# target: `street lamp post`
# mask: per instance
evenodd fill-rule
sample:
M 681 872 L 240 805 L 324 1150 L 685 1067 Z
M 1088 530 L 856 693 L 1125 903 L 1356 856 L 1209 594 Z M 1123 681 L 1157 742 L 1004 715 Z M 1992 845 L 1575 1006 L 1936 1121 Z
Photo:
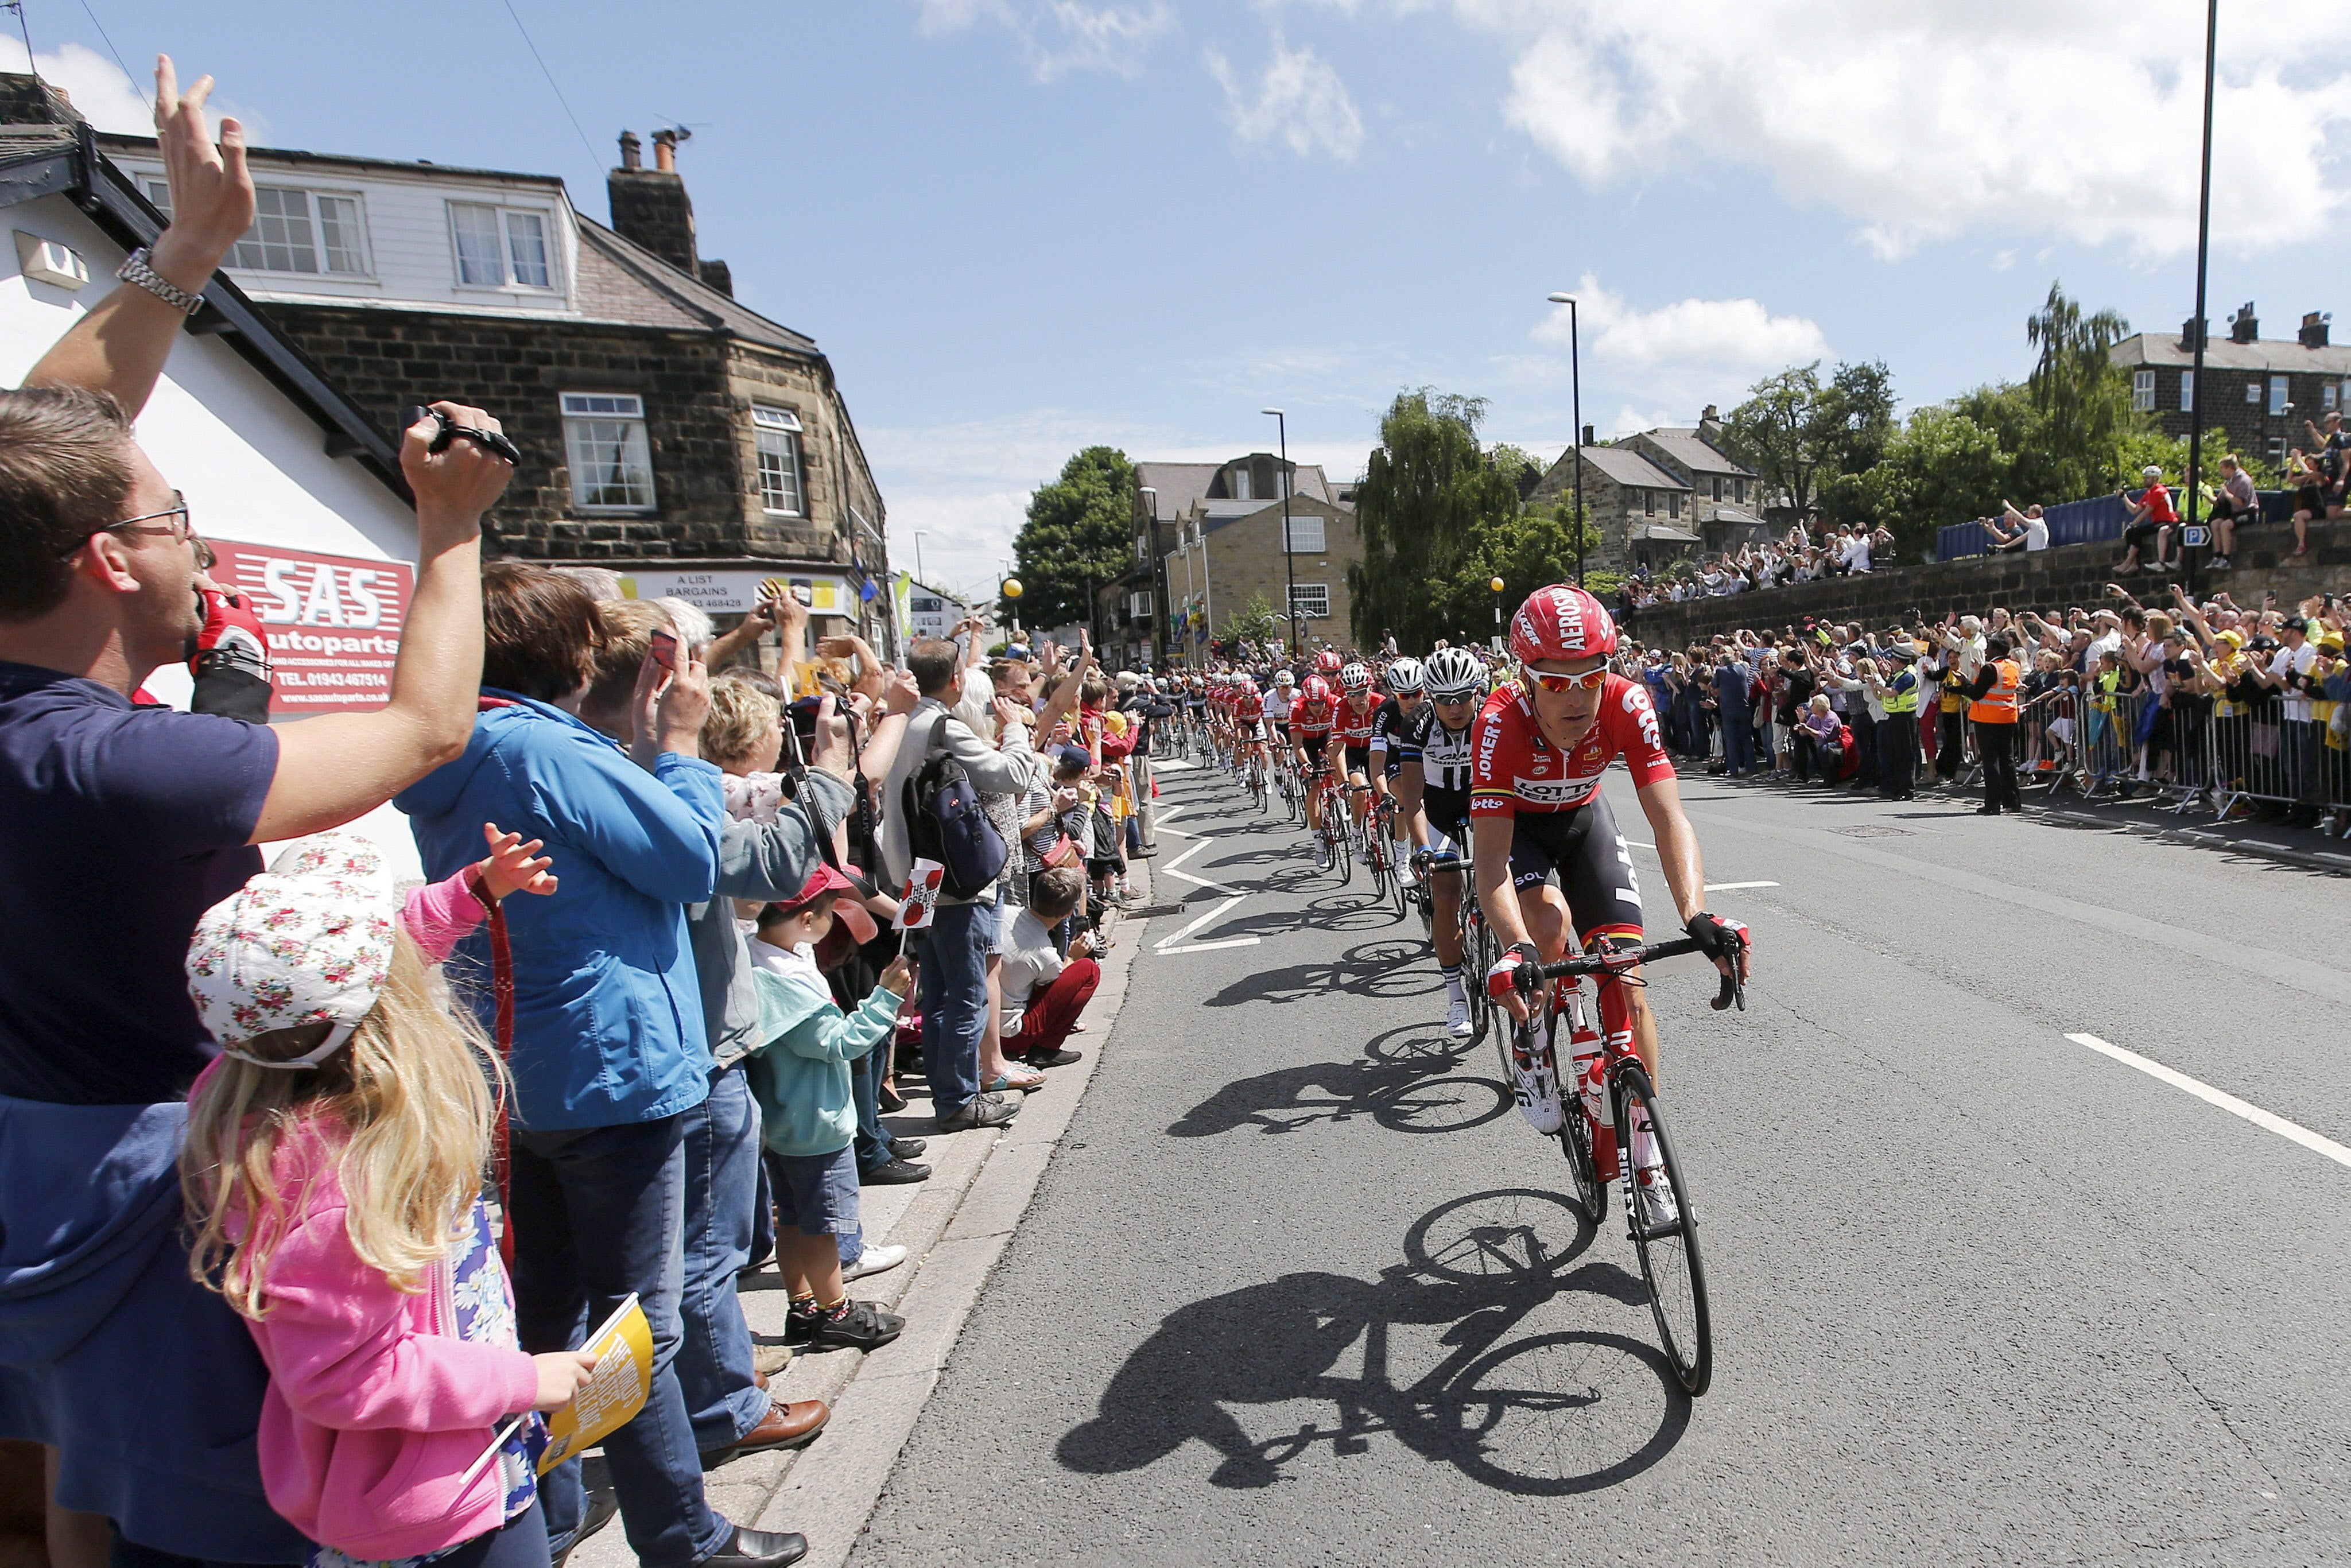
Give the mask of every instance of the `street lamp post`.
M 1165 663 L 1164 641 L 1162 634 L 1167 585 L 1162 580 L 1163 566 L 1157 548 L 1156 525 L 1156 491 L 1155 486 L 1138 486 L 1138 499 L 1144 510 L 1144 549 L 1147 557 L 1145 577 L 1151 586 L 1153 608 L 1151 641 L 1155 657 Z
M 913 530 L 917 558 L 917 580 L 928 581 L 923 562 L 922 542 L 925 536 L 926 530 Z
M 1498 575 L 1490 580 L 1489 586 L 1494 595 L 1494 640 L 1495 649 L 1498 653 L 1503 649 L 1502 626 L 1502 602 L 1506 586 L 1504 580 Z
M 1567 305 L 1571 312 L 1572 418 L 1573 422 L 1572 446 L 1575 460 L 1573 472 L 1577 587 L 1584 585 L 1584 514 L 1582 484 L 1582 449 L 1583 429 L 1580 413 L 1580 328 L 1576 297 L 1563 293 L 1551 293 L 1549 302 Z
M 1286 416 L 1280 408 L 1265 408 L 1261 413 L 1277 418 L 1280 454 L 1280 483 L 1282 506 L 1282 542 L 1288 588 L 1290 653 L 1293 664 L 1299 658 L 1298 604 L 1296 599 L 1290 505 L 1292 482 L 1286 455 Z
M 2218 0 L 2208 0 L 2207 55 L 2204 89 L 2198 245 L 2194 316 L 2194 342 L 2190 402 L 2191 426 L 2189 470 L 2187 527 L 2198 525 L 2203 402 L 2206 387 L 2205 371 L 2207 290 L 2216 58 Z M 2191 599 L 2198 591 L 2198 566 L 2205 551 L 2189 552 L 2183 546 L 2182 554 L 2187 563 L 2187 587 Z

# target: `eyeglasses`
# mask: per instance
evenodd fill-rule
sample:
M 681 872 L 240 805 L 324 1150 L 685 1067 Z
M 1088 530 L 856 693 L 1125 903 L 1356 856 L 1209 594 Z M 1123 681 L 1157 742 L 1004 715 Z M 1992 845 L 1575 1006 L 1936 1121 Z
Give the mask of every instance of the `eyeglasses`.
M 178 542 L 186 542 L 194 537 L 191 510 L 183 493 L 174 491 L 176 506 L 91 529 L 80 544 L 65 552 L 61 559 L 68 559 L 85 546 L 97 533 L 128 531 L 144 534 L 167 535 Z M 172 518 L 170 524 L 154 523 L 157 518 Z
M 1609 673 L 1604 665 L 1583 674 L 1553 674 L 1528 668 L 1521 672 L 1522 678 L 1531 686 L 1556 694 L 1562 694 L 1577 690 L 1595 691 L 1604 688 Z

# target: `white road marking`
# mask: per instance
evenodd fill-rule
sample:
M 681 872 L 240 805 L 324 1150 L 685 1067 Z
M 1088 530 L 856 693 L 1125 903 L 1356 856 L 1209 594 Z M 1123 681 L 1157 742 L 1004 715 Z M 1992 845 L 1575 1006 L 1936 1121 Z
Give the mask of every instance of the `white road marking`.
M 1150 766 L 1154 771 L 1163 771 L 1177 772 L 1199 769 L 1199 764 L 1186 760 L 1170 758 L 1163 760 L 1152 760 Z
M 1196 838 L 1193 845 L 1171 860 L 1154 866 L 1154 876 L 1165 875 L 1225 894 L 1241 896 L 1240 890 L 1176 869 L 1183 862 L 1208 846 L 1213 841 L 1205 837 Z
M 1204 925 L 1224 914 L 1249 894 L 1237 893 L 1220 904 L 1213 906 L 1168 936 L 1155 944 L 1155 951 L 1164 952 L 1194 950 L 1176 946 L 1186 937 Z M 1201 947 L 1253 945 L 1261 939 L 1255 937 L 1228 939 L 1220 943 L 1201 944 Z
M 1775 881 L 1746 881 L 1705 884 L 1704 890 L 1709 892 L 1756 889 L 1780 887 L 1781 883 Z
M 1179 947 L 1155 946 L 1155 952 L 1177 955 L 1205 952 L 1257 945 L 1262 940 L 1259 937 L 1248 936 L 1197 943 Z
M 2116 1045 L 2092 1034 L 2076 1032 L 2064 1038 L 2123 1063 L 2326 1157 L 2346 1167 L 2351 1167 L 2351 1148 L 2155 1061 Z

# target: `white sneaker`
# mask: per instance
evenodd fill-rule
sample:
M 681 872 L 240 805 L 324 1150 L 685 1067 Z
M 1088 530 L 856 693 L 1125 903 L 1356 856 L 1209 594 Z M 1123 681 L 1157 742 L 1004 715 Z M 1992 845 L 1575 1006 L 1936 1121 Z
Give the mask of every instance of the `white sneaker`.
M 868 1246 L 855 1263 L 843 1265 L 842 1277 L 845 1281 L 889 1270 L 904 1262 L 908 1254 L 904 1245 Z
M 1679 1218 L 1678 1205 L 1664 1168 L 1657 1166 L 1636 1170 L 1635 1178 L 1645 1228 L 1653 1230 L 1674 1225 Z
M 1563 1115 L 1555 1071 L 1538 1055 L 1532 1067 L 1518 1063 L 1514 1055 L 1517 1102 L 1523 1116 L 1536 1131 L 1546 1135 L 1555 1134 L 1562 1124 Z
M 1328 871 L 1330 867 L 1330 859 L 1327 848 L 1323 841 L 1318 836 L 1314 841 L 1314 851 L 1317 872 Z
M 1453 1039 L 1467 1039 L 1473 1031 L 1468 1005 L 1466 997 L 1457 996 L 1450 1000 L 1447 1028 L 1447 1034 Z

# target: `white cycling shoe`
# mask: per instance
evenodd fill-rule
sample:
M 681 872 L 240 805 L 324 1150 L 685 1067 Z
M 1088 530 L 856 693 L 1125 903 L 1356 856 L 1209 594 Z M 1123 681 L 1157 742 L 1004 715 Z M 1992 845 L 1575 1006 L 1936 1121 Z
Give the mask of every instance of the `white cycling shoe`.
M 1660 1166 L 1635 1170 L 1635 1183 L 1644 1226 L 1652 1230 L 1672 1226 L 1679 1219 L 1678 1205 L 1664 1167 Z
M 1450 1001 L 1447 1027 L 1447 1033 L 1453 1039 L 1468 1039 L 1473 1032 L 1468 1004 L 1466 997 L 1456 996 Z
M 1520 1065 L 1514 1058 L 1517 1102 L 1521 1113 L 1536 1131 L 1546 1135 L 1555 1134 L 1562 1125 L 1563 1114 L 1558 1082 L 1553 1069 L 1539 1059 L 1533 1067 Z

